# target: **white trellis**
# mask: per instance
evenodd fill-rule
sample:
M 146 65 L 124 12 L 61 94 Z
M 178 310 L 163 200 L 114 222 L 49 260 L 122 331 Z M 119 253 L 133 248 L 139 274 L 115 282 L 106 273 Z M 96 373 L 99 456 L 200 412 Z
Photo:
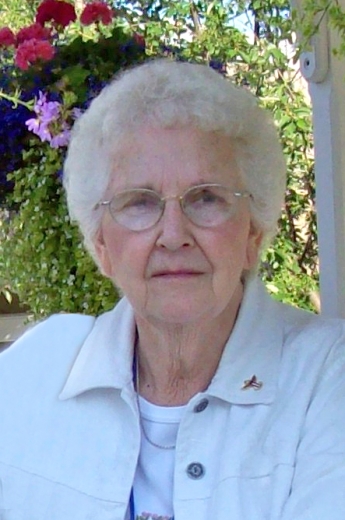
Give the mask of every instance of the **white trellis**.
M 318 32 L 311 42 L 311 48 L 301 56 L 301 70 L 304 76 L 308 80 L 313 109 L 314 141 L 315 145 L 316 200 L 320 267 L 321 312 L 324 316 L 345 318 L 345 58 L 337 58 L 332 52 L 332 48 L 337 48 L 339 43 L 337 34 L 327 26 L 327 20 L 323 19 Z M 345 0 L 338 0 L 341 7 L 345 10 Z M 297 7 L 302 8 L 302 1 L 298 0 Z

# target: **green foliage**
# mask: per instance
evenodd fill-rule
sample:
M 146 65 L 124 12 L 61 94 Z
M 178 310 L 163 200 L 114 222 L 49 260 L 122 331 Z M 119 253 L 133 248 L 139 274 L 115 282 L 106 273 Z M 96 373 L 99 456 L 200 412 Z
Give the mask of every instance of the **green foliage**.
M 293 15 L 295 22 L 301 36 L 299 48 L 299 52 L 303 51 L 308 45 L 315 34 L 317 34 L 320 24 L 325 19 L 329 27 L 337 33 L 339 38 L 339 44 L 335 46 L 332 50 L 334 54 L 340 57 L 345 56 L 345 9 L 339 4 L 338 0 L 304 0 L 298 10 L 294 10 Z
M 32 21 L 35 15 L 37 7 L 41 0 L 0 0 L 0 20 L 1 26 L 8 26 L 15 31 L 19 29 Z
M 88 313 L 96 314 L 112 307 L 116 298 L 116 293 L 110 281 L 101 276 L 82 244 L 78 229 L 70 223 L 61 182 L 57 177 L 57 173 L 61 168 L 61 157 L 57 150 L 50 148 L 48 144 L 38 146 L 32 141 L 32 147 L 24 156 L 25 166 L 12 175 L 15 180 L 15 189 L 13 195 L 13 202 L 18 208 L 7 221 L 3 221 L 0 236 L 0 270 L 20 296 L 23 302 L 29 303 L 31 311 L 38 317 L 60 311 Z
M 277 88 L 277 96 L 274 100 L 274 107 L 269 103 L 279 125 L 284 152 L 287 160 L 288 178 L 284 211 L 279 223 L 279 231 L 273 244 L 269 247 L 263 260 L 261 273 L 269 288 L 280 300 L 315 311 L 309 297 L 318 290 L 318 266 L 317 243 L 316 214 L 314 205 L 315 193 L 313 151 L 310 107 L 306 103 L 304 96 L 301 92 L 290 91 L 283 85 L 281 89 Z

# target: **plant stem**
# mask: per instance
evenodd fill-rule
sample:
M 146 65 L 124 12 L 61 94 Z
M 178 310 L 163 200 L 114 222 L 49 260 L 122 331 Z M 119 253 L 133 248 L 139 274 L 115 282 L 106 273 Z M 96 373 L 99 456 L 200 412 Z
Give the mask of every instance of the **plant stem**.
M 19 105 L 21 105 L 25 107 L 29 110 L 32 110 L 34 106 L 34 101 L 25 102 L 21 100 L 17 97 L 9 95 L 0 90 L 0 98 L 6 99 L 7 100 L 13 103 L 14 107 L 13 106 L 14 110 Z

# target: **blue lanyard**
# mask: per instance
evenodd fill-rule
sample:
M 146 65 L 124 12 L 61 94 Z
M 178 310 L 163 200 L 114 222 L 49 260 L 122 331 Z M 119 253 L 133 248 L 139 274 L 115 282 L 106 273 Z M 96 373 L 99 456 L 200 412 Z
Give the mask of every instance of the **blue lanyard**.
M 130 520 L 135 520 L 135 516 L 134 499 L 133 488 L 132 488 L 130 496 L 129 506 L 130 510 Z
M 130 520 L 136 520 L 137 516 L 136 518 L 135 514 L 134 497 L 133 488 L 132 488 L 130 496 L 129 506 L 130 514 Z M 170 520 L 174 520 L 174 517 L 171 517 Z

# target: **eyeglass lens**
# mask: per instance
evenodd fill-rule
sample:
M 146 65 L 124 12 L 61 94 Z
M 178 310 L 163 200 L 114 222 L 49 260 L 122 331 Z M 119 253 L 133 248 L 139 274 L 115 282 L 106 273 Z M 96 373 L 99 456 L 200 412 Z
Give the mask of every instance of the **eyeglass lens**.
M 222 186 L 205 185 L 193 187 L 186 191 L 182 197 L 178 197 L 183 213 L 195 224 L 201 226 L 209 227 L 217 225 L 225 221 L 233 214 L 237 198 L 230 189 Z M 150 227 L 156 224 L 162 216 L 165 205 L 165 199 L 160 197 L 160 195 L 152 190 L 142 189 L 124 191 L 114 196 L 110 204 L 110 211 L 114 219 L 120 224 L 130 229 L 139 231 Z

